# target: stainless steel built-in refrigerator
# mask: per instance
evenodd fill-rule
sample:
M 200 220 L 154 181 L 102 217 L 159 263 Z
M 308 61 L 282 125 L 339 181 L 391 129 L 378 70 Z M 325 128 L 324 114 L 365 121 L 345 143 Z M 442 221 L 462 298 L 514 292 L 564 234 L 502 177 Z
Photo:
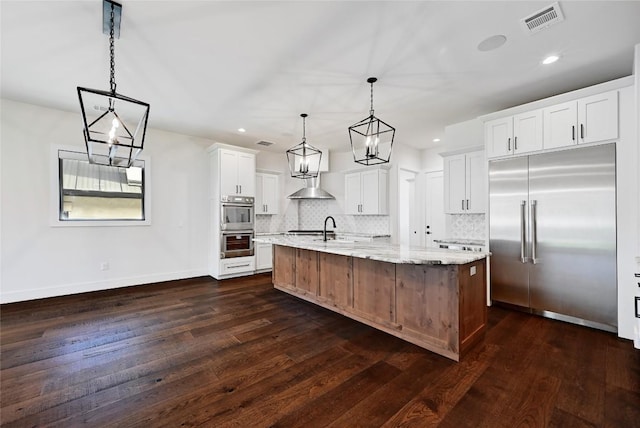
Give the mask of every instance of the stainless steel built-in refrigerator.
M 616 179 L 615 144 L 602 145 L 493 161 L 489 163 L 491 280 L 491 301 L 510 304 L 541 315 L 611 331 L 617 331 L 616 240 Z

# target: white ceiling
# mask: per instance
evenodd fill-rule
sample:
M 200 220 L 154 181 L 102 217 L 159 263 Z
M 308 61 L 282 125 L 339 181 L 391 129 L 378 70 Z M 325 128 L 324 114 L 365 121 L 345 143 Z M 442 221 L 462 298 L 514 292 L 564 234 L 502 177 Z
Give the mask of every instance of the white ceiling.
M 117 92 L 151 103 L 149 126 L 257 149 L 257 140 L 276 142 L 269 150 L 283 151 L 301 141 L 302 131 L 301 113 L 307 113 L 307 140 L 314 145 L 339 151 L 349 149 L 348 126 L 368 116 L 370 91 L 366 78 L 375 75 L 379 80 L 374 86 L 375 115 L 397 128 L 396 143 L 421 148 L 432 147 L 434 138 L 444 138 L 444 126 L 516 105 L 632 74 L 633 46 L 640 42 L 640 1 L 560 1 L 566 20 L 534 35 L 525 34 L 519 20 L 553 2 L 428 1 L 403 2 L 329 1 L 161 1 L 123 0 L 121 38 L 115 42 Z M 102 1 L 0 1 L 1 26 L 1 96 L 7 98 L 80 113 L 76 86 L 109 89 L 108 38 L 102 34 Z M 483 39 L 500 33 L 508 39 L 501 48 L 483 53 L 476 48 Z M 544 67 L 539 62 L 550 53 L 561 54 L 561 61 Z M 244 135 L 237 128 L 247 128 Z

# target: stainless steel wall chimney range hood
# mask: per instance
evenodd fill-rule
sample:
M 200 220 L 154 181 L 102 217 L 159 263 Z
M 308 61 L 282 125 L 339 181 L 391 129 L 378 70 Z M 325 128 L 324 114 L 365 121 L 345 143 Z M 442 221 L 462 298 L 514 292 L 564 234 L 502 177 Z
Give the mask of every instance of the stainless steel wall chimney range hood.
M 326 191 L 320 188 L 320 174 L 318 174 L 318 177 L 304 180 L 306 181 L 306 187 L 299 190 L 288 196 L 289 199 L 335 199 L 335 197 Z

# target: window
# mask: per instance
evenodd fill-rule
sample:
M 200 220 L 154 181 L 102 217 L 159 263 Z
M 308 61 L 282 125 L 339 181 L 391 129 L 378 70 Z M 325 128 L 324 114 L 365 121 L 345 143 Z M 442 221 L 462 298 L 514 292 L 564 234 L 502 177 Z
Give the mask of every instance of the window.
M 86 153 L 62 149 L 57 149 L 56 153 L 57 163 L 57 219 L 59 224 L 64 223 L 78 222 L 87 224 L 97 222 L 101 225 L 106 221 L 113 224 L 129 223 L 134 224 L 144 224 L 147 219 L 145 207 L 145 160 L 137 160 L 132 167 L 126 168 L 92 164 L 88 162 Z

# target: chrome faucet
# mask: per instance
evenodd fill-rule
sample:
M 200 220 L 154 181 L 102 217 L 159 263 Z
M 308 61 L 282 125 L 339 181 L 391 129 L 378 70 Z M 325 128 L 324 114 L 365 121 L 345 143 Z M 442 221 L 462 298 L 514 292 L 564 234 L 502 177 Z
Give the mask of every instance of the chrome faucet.
M 323 236 L 323 241 L 327 242 L 327 222 L 330 218 L 333 224 L 333 226 L 334 230 L 336 227 L 335 219 L 331 216 L 327 216 L 325 219 L 324 223 Z

